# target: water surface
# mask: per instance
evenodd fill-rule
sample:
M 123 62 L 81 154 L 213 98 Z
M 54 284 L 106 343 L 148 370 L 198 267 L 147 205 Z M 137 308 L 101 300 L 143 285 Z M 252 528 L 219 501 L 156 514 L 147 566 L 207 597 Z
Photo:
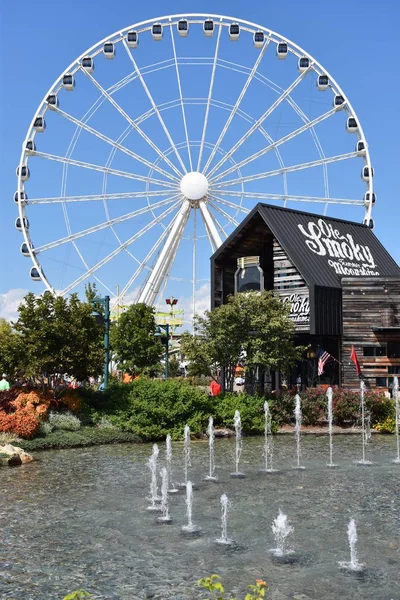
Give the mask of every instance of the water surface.
M 243 480 L 229 478 L 234 469 L 235 441 L 215 439 L 215 455 L 217 484 L 201 481 L 208 472 L 208 441 L 192 442 L 192 465 L 188 477 L 195 483 L 193 511 L 193 522 L 202 528 L 202 536 L 190 538 L 179 533 L 186 521 L 184 492 L 171 497 L 172 525 L 157 524 L 154 514 L 146 512 L 150 478 L 146 462 L 151 453 L 151 445 L 133 445 L 107 446 L 36 453 L 40 461 L 17 468 L 0 470 L 0 598 L 6 600 L 59 600 L 67 592 L 81 587 L 89 590 L 98 599 L 138 600 L 189 599 L 202 597 L 194 588 L 195 580 L 213 573 L 221 575 L 230 594 L 241 597 L 247 584 L 261 577 L 270 584 L 269 600 L 309 599 L 400 600 L 400 467 L 391 462 L 395 451 L 394 437 L 374 436 L 366 455 L 374 464 L 367 467 L 354 464 L 361 454 L 360 436 L 335 436 L 334 441 L 334 461 L 340 466 L 334 470 L 325 467 L 329 457 L 328 438 L 310 436 L 302 438 L 302 472 L 291 468 L 296 462 L 294 437 L 279 436 L 275 438 L 274 466 L 281 469 L 277 474 L 259 474 L 258 469 L 264 466 L 262 438 L 244 438 L 240 470 L 247 474 Z M 268 552 L 275 546 L 270 525 L 280 509 L 287 514 L 295 530 L 292 543 L 295 553 L 280 562 Z M 357 523 L 359 559 L 368 566 L 363 574 L 351 574 L 339 571 L 338 560 L 348 560 L 347 523 L 352 516 Z M 237 543 L 231 548 L 218 546 L 213 541 L 220 533 L 220 497 L 225 491 L 232 503 L 228 524 L 228 535 Z M 183 481 L 183 444 L 173 443 L 175 481 Z M 165 463 L 165 444 L 160 444 L 160 469 Z

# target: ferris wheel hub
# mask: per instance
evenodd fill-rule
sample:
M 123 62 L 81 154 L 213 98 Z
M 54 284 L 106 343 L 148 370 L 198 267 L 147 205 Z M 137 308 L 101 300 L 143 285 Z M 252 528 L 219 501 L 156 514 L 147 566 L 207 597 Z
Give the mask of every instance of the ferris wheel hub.
M 195 171 L 187 173 L 181 180 L 180 185 L 181 191 L 185 198 L 192 201 L 199 200 L 203 198 L 207 194 L 209 185 L 206 177 L 202 173 Z

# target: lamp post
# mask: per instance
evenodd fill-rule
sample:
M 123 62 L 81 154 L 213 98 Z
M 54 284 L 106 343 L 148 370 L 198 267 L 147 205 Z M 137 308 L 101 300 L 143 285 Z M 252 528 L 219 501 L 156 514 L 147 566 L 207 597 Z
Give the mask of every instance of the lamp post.
M 91 306 L 93 309 L 92 315 L 95 316 L 96 320 L 100 323 L 104 325 L 105 329 L 104 334 L 104 344 L 105 356 L 104 371 L 103 390 L 107 389 L 109 376 L 109 360 L 110 356 L 109 347 L 110 321 L 110 296 L 105 296 L 104 298 L 98 297 L 94 298 L 91 302 Z M 104 315 L 101 314 L 98 309 L 99 305 L 104 307 Z
M 169 336 L 170 328 L 169 324 L 161 324 L 157 326 L 155 336 L 163 338 L 161 341 L 165 344 L 165 379 L 168 380 L 169 353 Z M 161 329 L 164 329 L 165 335 L 162 333 Z

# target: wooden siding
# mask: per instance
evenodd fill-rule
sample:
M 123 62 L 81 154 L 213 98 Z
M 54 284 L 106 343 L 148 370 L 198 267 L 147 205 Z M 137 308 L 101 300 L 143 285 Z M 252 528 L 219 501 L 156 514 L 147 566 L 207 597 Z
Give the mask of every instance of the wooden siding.
M 279 243 L 275 238 L 273 241 L 273 254 L 274 276 L 274 289 L 279 292 L 283 290 L 287 291 L 292 290 L 300 290 L 305 288 L 308 289 L 305 281 L 293 263 L 289 258 Z
M 342 278 L 342 297 L 343 327 L 341 359 L 343 364 L 342 368 L 343 386 L 350 388 L 358 388 L 360 384 L 354 365 L 350 358 L 351 346 L 355 346 L 363 377 L 368 387 L 376 388 L 376 377 L 390 377 L 388 367 L 400 367 L 400 358 L 391 358 L 387 356 L 363 356 L 365 346 L 374 347 L 383 346 L 389 343 L 400 343 L 400 278 Z M 388 315 L 391 316 L 391 323 L 388 322 Z

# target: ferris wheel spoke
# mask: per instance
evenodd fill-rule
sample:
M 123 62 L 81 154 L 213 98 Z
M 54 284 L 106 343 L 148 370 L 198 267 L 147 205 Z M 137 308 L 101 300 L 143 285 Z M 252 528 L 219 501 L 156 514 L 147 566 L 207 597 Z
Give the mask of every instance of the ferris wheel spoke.
M 217 248 L 222 244 L 222 241 L 214 221 L 213 217 L 210 212 L 204 200 L 199 200 L 199 206 L 202 217 L 209 231 L 214 247 Z
M 149 177 L 147 177 L 137 174 L 113 169 L 99 165 L 97 165 L 69 158 L 37 151 L 35 151 L 31 155 L 53 161 L 75 166 L 97 171 L 113 175 L 145 182 L 147 183 L 151 183 L 171 189 L 171 183 Z
M 195 318 L 196 308 L 196 280 L 197 272 L 196 268 L 197 248 L 197 209 L 198 208 L 194 207 L 193 214 L 193 242 L 192 265 L 192 305 L 193 319 Z M 222 27 L 220 27 L 217 44 L 219 42 L 220 34 Z M 197 169 L 199 171 L 199 165 Z
M 220 25 L 218 32 L 215 50 L 212 71 L 209 90 L 206 108 L 205 118 L 204 122 L 198 160 L 197 167 L 197 171 L 199 172 L 201 167 L 201 163 L 204 146 L 205 137 L 207 129 L 209 113 L 211 102 L 213 88 L 217 63 L 220 40 L 222 30 L 222 26 Z
M 25 201 L 25 205 L 48 204 L 55 204 L 79 202 L 111 200 L 154 197 L 165 196 L 177 190 L 174 188 L 169 188 L 169 190 L 152 191 L 119 193 L 102 194 L 94 195 L 72 196 L 49 197 L 45 198 L 33 198 Z
M 234 166 L 229 168 L 222 172 L 210 181 L 213 185 L 218 181 L 239 168 L 241 168 L 246 165 L 263 156 L 272 150 L 296 137 L 304 132 L 309 130 L 318 124 L 335 114 L 337 109 L 333 108 L 332 109 L 311 121 L 308 122 L 301 127 L 276 141 L 247 158 L 241 161 Z
M 35 254 L 37 254 L 76 240 L 120 223 L 133 219 L 138 216 L 148 213 L 155 209 L 171 204 L 179 195 L 176 195 L 172 197 L 149 206 L 144 207 L 110 220 L 108 220 L 90 228 L 81 231 L 64 237 L 39 247 L 35 248 Z
M 147 265 L 150 260 L 162 243 L 166 237 L 169 233 L 174 223 L 175 219 L 173 219 L 164 230 L 162 234 L 143 260 L 139 265 L 137 269 L 130 278 L 122 290 L 117 298 L 118 302 L 122 299 L 135 282 L 137 278 L 143 270 L 143 269 L 148 268 Z
M 246 214 L 250 214 L 251 210 L 240 205 L 221 198 L 214 193 L 214 190 L 210 189 L 210 196 L 220 204 L 224 205 L 237 211 L 240 211 Z M 243 196 L 245 196 L 245 192 L 243 192 Z M 218 193 L 220 193 L 220 190 L 217 190 Z
M 353 152 L 334 156 L 332 157 L 325 157 L 318 160 L 298 164 L 260 173 L 231 180 L 226 180 L 213 184 L 212 189 L 217 189 L 231 186 L 243 183 L 280 175 L 287 173 L 329 164 L 353 158 L 359 157 L 358 152 Z
M 193 168 L 191 154 L 189 141 L 187 125 L 184 105 L 181 84 L 180 75 L 177 57 L 174 37 L 173 26 L 170 19 L 170 31 L 173 50 L 175 65 L 176 74 L 178 86 L 181 108 L 184 127 L 186 139 L 187 149 L 190 167 L 190 171 L 193 171 Z
M 171 263 L 174 247 L 178 240 L 180 241 L 185 227 L 190 214 L 191 206 L 189 201 L 184 199 L 175 221 L 162 250 L 150 275 L 137 301 L 152 305 L 157 297 L 161 283 Z
M 239 222 L 228 214 L 226 211 L 219 207 L 216 203 L 209 199 L 208 204 L 216 211 L 226 218 L 230 224 L 234 225 L 236 228 L 239 224 Z M 214 198 L 213 195 L 212 198 Z
M 158 223 L 159 223 L 165 218 L 180 204 L 180 200 L 179 200 L 157 217 L 151 222 L 137 232 L 126 241 L 96 264 L 88 269 L 86 273 L 83 274 L 64 289 L 61 293 L 61 295 L 65 295 L 106 264 L 142 236 Z
M 161 298 L 163 297 L 167 284 L 171 277 L 171 272 L 173 265 L 175 261 L 178 250 L 182 237 L 182 236 L 175 238 L 174 246 L 171 251 L 167 267 L 166 268 L 165 273 L 161 279 L 160 278 L 160 283 L 158 287 L 159 291 L 158 290 L 157 311 L 159 306 Z M 183 234 L 183 228 L 182 231 Z
M 145 92 L 160 123 L 177 158 L 182 168 L 186 174 L 187 170 L 178 151 L 176 146 L 166 125 L 158 107 L 155 102 L 151 93 L 144 79 L 143 75 L 138 66 L 128 46 L 125 37 L 123 40 L 123 44 L 130 60 L 140 81 Z
M 260 118 L 256 120 L 250 128 L 220 160 L 211 170 L 208 174 L 208 177 L 210 177 L 219 170 L 222 165 L 233 155 L 262 124 L 303 80 L 312 67 L 310 66 L 307 70 L 300 74 L 294 82 L 285 90 L 281 94 L 275 101 L 263 114 Z
M 248 77 L 234 106 L 214 147 L 210 155 L 202 172 L 206 173 L 213 159 L 219 148 L 224 137 L 245 95 L 256 72 L 259 66 L 271 39 L 267 39 L 257 58 L 257 59 Z
M 101 93 L 114 107 L 121 115 L 135 130 L 152 148 L 170 167 L 178 176 L 180 179 L 182 175 L 172 162 L 168 158 L 148 136 L 144 132 L 137 124 L 134 120 L 132 120 L 129 116 L 119 105 L 113 98 L 100 84 L 87 70 L 82 68 L 82 70 L 85 74 L 95 86 Z
M 264 200 L 284 200 L 302 202 L 327 203 L 330 204 L 343 204 L 364 206 L 363 200 L 357 199 L 335 198 L 312 196 L 281 194 L 271 194 L 259 192 L 250 192 L 246 191 L 240 192 L 239 191 L 235 192 L 231 191 L 227 192 L 218 189 L 218 194 L 222 195 L 226 195 L 230 197 L 237 197 L 257 199 L 261 201 Z
M 116 149 L 122 152 L 151 169 L 151 168 L 175 182 L 179 182 L 178 178 L 172 175 L 160 167 L 139 155 L 95 129 L 64 111 L 56 107 L 54 110 L 61 116 L 110 145 Z

